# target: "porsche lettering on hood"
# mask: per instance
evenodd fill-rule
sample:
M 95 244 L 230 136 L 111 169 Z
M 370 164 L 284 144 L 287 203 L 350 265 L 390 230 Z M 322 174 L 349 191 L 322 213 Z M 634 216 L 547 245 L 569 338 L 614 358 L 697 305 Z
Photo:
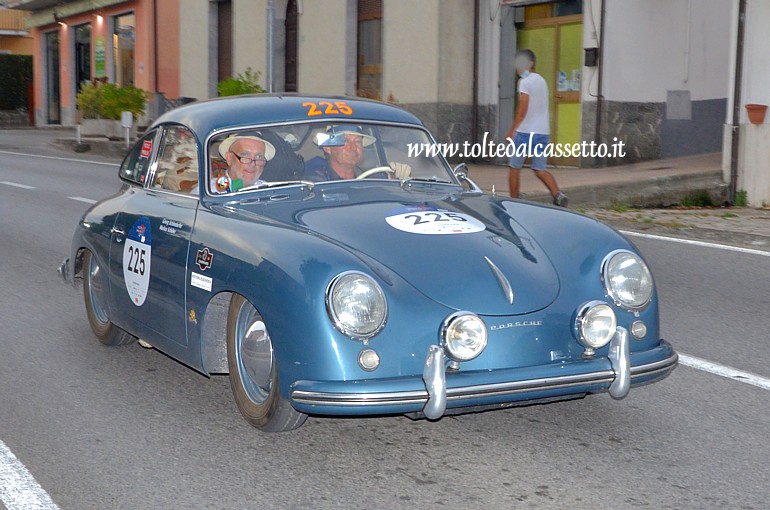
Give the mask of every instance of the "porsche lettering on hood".
M 459 310 L 467 310 L 484 315 L 512 315 L 530 313 L 544 308 L 554 301 L 559 291 L 558 276 L 550 261 L 531 235 L 514 222 L 484 217 L 471 210 L 461 210 L 456 204 L 444 203 L 427 205 L 380 202 L 376 203 L 359 203 L 307 210 L 296 215 L 295 222 L 376 259 L 400 275 L 428 297 L 446 306 Z

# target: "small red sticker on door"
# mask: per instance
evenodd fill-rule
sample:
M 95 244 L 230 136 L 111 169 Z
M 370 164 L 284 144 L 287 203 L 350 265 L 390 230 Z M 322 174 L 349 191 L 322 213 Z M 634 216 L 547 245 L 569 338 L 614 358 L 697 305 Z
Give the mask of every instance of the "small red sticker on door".
M 153 145 L 151 140 L 145 140 L 142 145 L 142 147 L 140 155 L 141 158 L 149 158 L 150 155 L 152 150 L 152 145 Z

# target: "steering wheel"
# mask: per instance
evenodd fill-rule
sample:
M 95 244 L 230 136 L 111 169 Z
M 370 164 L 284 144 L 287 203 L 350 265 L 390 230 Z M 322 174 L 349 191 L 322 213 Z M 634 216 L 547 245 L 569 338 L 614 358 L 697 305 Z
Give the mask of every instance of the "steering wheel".
M 363 179 L 371 175 L 382 172 L 394 173 L 394 170 L 388 166 L 378 166 L 365 171 L 355 178 L 358 179 Z

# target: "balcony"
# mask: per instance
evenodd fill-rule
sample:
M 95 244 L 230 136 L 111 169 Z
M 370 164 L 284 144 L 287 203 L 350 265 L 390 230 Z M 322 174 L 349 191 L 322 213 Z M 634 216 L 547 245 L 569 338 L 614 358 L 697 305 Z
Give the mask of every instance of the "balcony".
M 22 35 L 26 34 L 26 30 L 25 21 L 29 13 L 25 11 L 5 9 L 0 9 L 0 34 L 5 35 Z

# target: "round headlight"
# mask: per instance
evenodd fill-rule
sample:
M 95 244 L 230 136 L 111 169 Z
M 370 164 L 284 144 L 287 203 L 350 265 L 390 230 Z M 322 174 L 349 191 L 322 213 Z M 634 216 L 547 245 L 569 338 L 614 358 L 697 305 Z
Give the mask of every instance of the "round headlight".
M 597 349 L 602 347 L 610 341 L 615 333 L 617 324 L 615 314 L 611 306 L 606 303 L 596 301 L 592 301 L 582 306 L 578 311 L 576 319 L 576 326 L 580 342 L 586 347 L 590 349 Z
M 617 305 L 628 310 L 639 310 L 648 305 L 652 298 L 653 292 L 653 281 L 651 273 L 642 259 L 634 253 L 623 250 L 619 250 L 609 254 L 603 262 L 602 277 L 608 295 Z
M 387 303 L 383 292 L 379 285 L 371 278 L 364 274 L 356 272 L 347 272 L 339 275 L 332 280 L 327 291 L 326 303 L 328 314 L 339 331 L 353 338 L 367 339 L 377 334 L 384 326 L 387 315 Z
M 482 319 L 476 315 L 468 312 L 458 312 L 449 316 L 444 322 L 442 329 L 441 341 L 445 351 L 449 358 L 455 361 L 468 361 L 477 357 L 486 348 L 488 335 L 486 326 Z

